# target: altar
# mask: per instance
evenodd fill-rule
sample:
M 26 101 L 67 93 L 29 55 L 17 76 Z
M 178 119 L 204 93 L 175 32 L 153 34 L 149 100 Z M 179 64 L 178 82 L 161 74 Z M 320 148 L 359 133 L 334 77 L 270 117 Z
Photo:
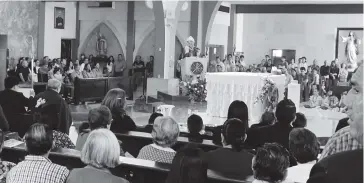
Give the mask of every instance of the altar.
M 260 102 L 254 103 L 261 89 L 264 85 L 264 79 L 268 77 L 275 82 L 279 92 L 279 101 L 284 98 L 284 93 L 285 75 L 273 75 L 269 73 L 255 73 L 233 72 L 225 72 L 221 73 L 206 73 L 206 85 L 207 95 L 206 99 L 207 103 L 207 115 L 211 117 L 215 117 L 226 118 L 227 116 L 229 105 L 235 100 L 240 100 L 245 102 L 248 107 L 249 115 L 249 125 L 259 122 L 261 116 L 264 111 L 263 106 Z

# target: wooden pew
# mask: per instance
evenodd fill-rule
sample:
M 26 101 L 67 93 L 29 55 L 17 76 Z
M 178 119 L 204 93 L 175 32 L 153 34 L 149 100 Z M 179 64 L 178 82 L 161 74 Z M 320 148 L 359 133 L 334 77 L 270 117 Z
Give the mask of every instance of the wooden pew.
M 170 169 L 171 165 L 167 164 L 153 162 L 153 161 L 122 157 L 120 159 L 122 163 L 117 167 L 111 170 L 114 175 L 126 178 L 134 183 L 164 183 Z M 80 168 L 85 166 L 80 159 L 80 152 L 76 150 L 70 149 L 55 149 L 50 153 L 49 158 L 52 162 L 65 166 L 69 169 Z M 25 149 L 25 145 L 23 144 L 12 148 L 6 147 L 3 148 L 3 152 L 1 154 L 2 160 L 11 161 L 17 163 L 24 159 L 24 157 L 27 153 Z M 209 183 L 248 183 L 252 181 L 250 177 L 248 180 L 240 180 L 226 177 L 223 175 L 210 170 L 208 170 L 208 175 Z
M 115 134 L 118 139 L 122 141 L 122 146 L 123 150 L 128 152 L 136 158 L 139 153 L 140 149 L 146 145 L 154 143 L 152 139 L 151 134 L 142 132 L 131 131 L 127 133 L 117 133 Z M 172 147 L 175 151 L 190 143 L 196 144 L 199 148 L 203 149 L 205 152 L 209 151 L 214 150 L 220 147 L 221 146 L 216 145 L 210 140 L 205 140 L 204 139 L 202 143 L 189 142 L 187 137 L 178 137 L 178 142 Z

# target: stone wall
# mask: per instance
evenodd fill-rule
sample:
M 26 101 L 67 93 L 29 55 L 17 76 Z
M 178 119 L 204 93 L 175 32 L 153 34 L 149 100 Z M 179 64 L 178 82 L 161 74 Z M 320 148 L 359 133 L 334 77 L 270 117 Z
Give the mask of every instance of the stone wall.
M 17 59 L 22 56 L 29 56 L 32 51 L 36 57 L 37 52 L 38 30 L 38 18 L 39 2 L 25 1 L 0 1 L 0 34 L 8 35 L 8 47 L 10 51 L 10 57 Z M 29 35 L 33 36 L 33 51 L 30 41 Z

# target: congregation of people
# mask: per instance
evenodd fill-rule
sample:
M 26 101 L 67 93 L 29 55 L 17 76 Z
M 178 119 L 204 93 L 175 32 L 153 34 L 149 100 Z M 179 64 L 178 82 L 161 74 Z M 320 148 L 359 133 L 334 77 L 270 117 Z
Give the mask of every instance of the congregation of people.
M 344 119 L 339 122 L 337 130 L 329 140 L 321 152 L 318 137 L 306 127 L 308 122 L 303 113 L 297 113 L 295 105 L 291 100 L 285 99 L 279 102 L 274 113 L 266 112 L 262 115 L 260 124 L 249 125 L 249 110 L 244 101 L 233 101 L 228 110 L 227 119 L 223 125 L 216 128 L 213 132 L 214 141 L 221 146 L 216 149 L 206 153 L 195 145 L 205 138 L 202 134 L 204 123 L 201 117 L 195 114 L 190 116 L 187 121 L 188 133 L 182 133 L 178 123 L 171 117 L 156 113 L 151 114 L 148 124 L 140 130 L 150 134 L 154 142 L 141 148 L 136 158 L 163 163 L 172 164 L 166 182 L 171 183 L 200 183 L 207 182 L 207 169 L 243 180 L 249 177 L 253 177 L 253 183 L 282 183 L 289 182 L 326 183 L 363 182 L 363 160 L 363 104 L 363 68 L 361 64 L 350 79 L 351 90 L 347 92 L 344 103 L 347 108 L 348 118 Z M 28 112 L 33 115 L 35 123 L 28 128 L 24 136 L 18 138 L 25 142 L 27 154 L 23 160 L 17 164 L 1 160 L 1 181 L 10 183 L 31 182 L 53 183 L 112 182 L 129 182 L 123 178 L 112 175 L 110 169 L 120 165 L 119 156 L 131 157 L 115 134 L 137 130 L 137 125 L 125 110 L 126 94 L 122 89 L 116 88 L 109 91 L 101 103 L 100 107 L 89 110 L 88 117 L 88 122 L 81 125 L 78 130 L 78 136 L 76 144 L 71 141 L 69 136 L 72 119 L 70 107 L 59 94 L 63 83 L 56 78 L 48 79 L 47 90 L 28 99 L 23 94 L 16 91 L 20 81 L 18 77 L 10 76 L 5 79 L 5 90 L 0 92 L 1 120 L 1 143 L 3 143 L 11 122 L 6 120 L 11 116 L 21 113 Z M 65 167 L 53 163 L 47 158 L 53 148 L 66 148 L 79 150 L 81 154 L 81 160 L 87 167 L 69 170 Z M 188 137 L 190 144 L 176 151 L 173 148 L 180 136 Z M 318 91 L 314 89 L 314 96 L 318 95 Z

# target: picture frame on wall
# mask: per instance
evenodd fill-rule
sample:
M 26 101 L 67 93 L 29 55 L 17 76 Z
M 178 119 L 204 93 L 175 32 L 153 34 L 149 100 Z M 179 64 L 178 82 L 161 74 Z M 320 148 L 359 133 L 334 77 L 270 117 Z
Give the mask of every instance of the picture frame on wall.
M 356 56 L 358 60 L 356 61 L 359 61 L 362 57 L 363 59 L 363 36 L 364 36 L 363 32 L 363 28 L 337 28 L 336 41 L 335 58 L 339 58 L 338 59 L 340 63 L 345 63 L 348 61 L 347 50 L 348 43 L 347 38 L 349 37 L 349 33 L 352 32 L 354 36 L 354 44 L 356 48 Z
M 65 23 L 65 8 L 59 7 L 55 7 L 54 10 L 54 28 L 57 29 L 64 29 Z

